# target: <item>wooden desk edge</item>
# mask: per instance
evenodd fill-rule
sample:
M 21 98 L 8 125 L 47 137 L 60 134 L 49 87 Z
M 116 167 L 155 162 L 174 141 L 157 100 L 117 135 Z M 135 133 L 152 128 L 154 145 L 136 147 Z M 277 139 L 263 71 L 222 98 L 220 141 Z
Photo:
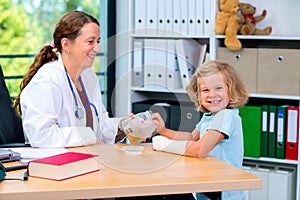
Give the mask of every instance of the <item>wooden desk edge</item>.
M 181 185 L 174 184 L 164 185 L 163 190 L 161 189 L 161 185 L 154 185 L 145 187 L 143 186 L 136 186 L 134 190 L 130 187 L 124 187 L 120 186 L 118 187 L 92 188 L 58 190 L 40 191 L 31 192 L 29 196 L 27 192 L 11 193 L 1 193 L 1 199 L 36 199 L 40 198 L 45 199 L 67 199 L 90 198 L 107 198 L 118 197 L 141 196 L 153 195 L 174 194 L 200 192 L 226 191 L 231 190 L 247 190 L 260 189 L 262 186 L 262 180 L 259 178 L 254 178 L 251 180 L 244 180 L 227 183 L 222 181 L 216 187 L 216 183 L 189 183 L 184 185 L 180 184 Z

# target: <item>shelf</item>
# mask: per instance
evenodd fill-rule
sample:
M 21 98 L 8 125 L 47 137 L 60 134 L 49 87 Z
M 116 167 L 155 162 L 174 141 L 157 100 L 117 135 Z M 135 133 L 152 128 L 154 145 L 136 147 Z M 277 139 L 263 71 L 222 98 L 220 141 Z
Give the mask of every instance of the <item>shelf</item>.
M 256 158 L 248 157 L 244 157 L 244 161 L 261 161 L 274 163 L 281 164 L 290 164 L 297 165 L 298 163 L 298 161 L 292 160 L 281 159 L 271 158 L 264 157 Z
M 173 39 L 192 39 L 190 38 L 197 39 L 206 39 L 208 41 L 210 38 L 210 36 L 204 36 L 206 35 L 200 36 L 191 36 L 176 34 L 178 35 L 162 35 L 156 34 L 158 35 L 150 34 L 152 35 L 145 34 L 141 35 L 143 34 L 134 34 L 130 36 L 133 38 L 140 38 L 145 39 L 152 38 L 156 38 Z
M 283 100 L 281 99 L 292 100 L 300 100 L 300 96 L 294 96 L 284 95 L 280 95 L 264 94 L 258 94 L 250 93 L 249 97 L 259 98 L 263 98 L 278 99 Z
M 186 91 L 184 89 L 180 89 L 169 91 L 171 90 L 165 89 L 152 89 L 144 88 L 136 87 L 132 87 L 134 88 L 130 88 L 134 91 L 147 92 L 162 93 L 175 93 L 182 94 L 182 93 L 186 94 Z
M 173 92 L 168 92 L 156 91 L 144 89 L 140 89 L 132 92 L 131 97 L 131 103 L 139 102 L 144 101 L 150 100 L 165 101 L 171 101 L 176 102 L 180 104 L 191 103 L 191 101 L 189 97 L 186 92 L 177 92 L 179 93 Z
M 293 40 L 297 41 L 300 40 L 300 36 L 299 35 L 289 36 L 270 35 L 238 35 L 238 39 L 256 40 L 288 40 L 295 41 Z M 224 39 L 225 37 L 225 35 L 216 35 L 215 38 L 218 39 Z
M 249 97 L 252 98 L 262 98 L 273 99 L 284 100 L 282 99 L 291 100 L 299 100 L 300 102 L 300 96 L 296 96 L 282 95 L 262 94 L 258 94 L 250 93 Z M 163 93 L 174 93 L 183 94 L 187 94 L 187 92 L 183 89 L 171 90 L 173 91 L 166 89 L 152 89 L 137 87 L 132 87 L 131 90 L 133 91 L 142 92 L 146 92 Z

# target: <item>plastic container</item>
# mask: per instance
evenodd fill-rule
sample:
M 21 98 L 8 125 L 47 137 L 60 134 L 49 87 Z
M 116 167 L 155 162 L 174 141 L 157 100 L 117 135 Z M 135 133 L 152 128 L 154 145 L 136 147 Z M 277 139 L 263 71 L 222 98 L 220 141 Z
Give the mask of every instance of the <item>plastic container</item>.
M 154 123 L 151 118 L 151 114 L 149 111 L 145 111 L 137 114 L 132 117 L 134 118 L 129 118 L 120 122 L 120 127 L 125 133 L 127 137 L 131 144 L 136 145 L 140 144 L 141 142 L 151 136 L 153 132 L 154 132 L 156 127 Z

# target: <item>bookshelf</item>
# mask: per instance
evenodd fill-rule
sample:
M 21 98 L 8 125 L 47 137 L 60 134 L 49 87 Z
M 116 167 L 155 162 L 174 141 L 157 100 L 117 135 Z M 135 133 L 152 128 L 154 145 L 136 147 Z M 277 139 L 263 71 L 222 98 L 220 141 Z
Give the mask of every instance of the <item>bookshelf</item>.
M 217 1 L 210 1 L 209 9 L 202 9 L 204 14 L 204 10 L 209 10 L 207 16 L 209 16 L 209 26 L 203 28 L 202 34 L 190 34 L 185 32 L 173 31 L 168 29 L 161 31 L 151 29 L 147 33 L 147 30 L 136 30 L 135 9 L 135 0 L 123 0 L 117 2 L 117 35 L 115 39 L 117 44 L 115 62 L 116 60 L 116 74 L 117 80 L 115 92 L 115 116 L 124 116 L 131 112 L 133 103 L 152 100 L 151 102 L 171 101 L 175 99 L 179 104 L 184 103 L 189 103 L 189 99 L 183 88 L 172 89 L 150 88 L 141 87 L 132 85 L 133 76 L 132 71 L 134 41 L 151 39 L 162 40 L 192 39 L 200 44 L 206 44 L 210 59 L 218 59 L 220 56 L 218 49 L 224 47 L 224 35 L 215 35 L 213 30 L 215 17 L 217 10 Z M 271 3 L 266 0 L 248 0 L 247 2 L 256 6 L 257 10 L 257 16 L 264 8 L 268 12 L 266 18 L 262 21 L 257 23 L 257 27 L 264 27 L 270 25 L 274 28 L 271 35 L 267 36 L 257 36 L 253 35 L 249 36 L 241 35 L 238 36 L 243 46 L 243 49 L 263 49 L 267 48 L 289 50 L 298 50 L 300 46 L 300 28 L 294 25 L 290 22 L 300 5 L 297 0 L 289 0 L 285 1 L 277 0 Z M 293 94 L 287 93 L 287 94 L 272 92 L 263 92 L 258 90 L 259 86 L 255 85 L 254 91 L 250 91 L 250 101 L 257 105 L 260 105 L 265 102 L 276 102 L 276 104 L 283 104 L 290 103 L 297 106 L 300 106 L 300 89 L 297 95 L 297 88 Z M 296 188 L 300 187 L 300 147 L 298 150 L 298 161 L 263 157 L 257 158 L 253 158 L 245 157 L 245 161 L 255 163 L 267 163 L 273 166 L 286 165 L 296 168 Z M 300 191 L 296 190 L 295 199 L 300 200 Z M 293 64 L 298 69 L 300 65 L 298 61 Z M 289 68 L 281 73 L 290 72 Z M 192 2 L 192 0 L 184 1 L 185 3 Z M 147 13 L 146 8 L 141 10 Z M 171 2 L 167 0 L 159 2 Z M 164 5 L 160 9 L 167 7 Z M 263 79 L 264 75 L 259 78 Z M 251 61 L 251 65 L 255 61 Z M 203 16 L 203 23 L 205 21 Z M 200 2 L 200 0 L 195 1 Z

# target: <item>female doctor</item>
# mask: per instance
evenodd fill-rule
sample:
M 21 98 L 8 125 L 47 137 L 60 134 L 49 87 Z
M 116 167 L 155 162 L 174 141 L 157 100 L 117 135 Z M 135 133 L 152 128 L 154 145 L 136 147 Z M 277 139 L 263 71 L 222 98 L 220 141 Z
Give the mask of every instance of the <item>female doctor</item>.
M 44 46 L 36 56 L 34 61 L 24 78 L 21 84 L 21 91 L 16 100 L 15 107 L 18 108 L 22 118 L 26 142 L 33 147 L 66 147 L 87 145 L 99 142 L 110 143 L 114 143 L 118 132 L 118 124 L 121 118 L 109 118 L 108 114 L 102 103 L 99 82 L 95 73 L 91 68 L 97 53 L 99 52 L 100 29 L 99 22 L 93 17 L 81 11 L 71 11 L 63 16 L 56 25 L 53 35 L 54 40 L 50 45 Z

